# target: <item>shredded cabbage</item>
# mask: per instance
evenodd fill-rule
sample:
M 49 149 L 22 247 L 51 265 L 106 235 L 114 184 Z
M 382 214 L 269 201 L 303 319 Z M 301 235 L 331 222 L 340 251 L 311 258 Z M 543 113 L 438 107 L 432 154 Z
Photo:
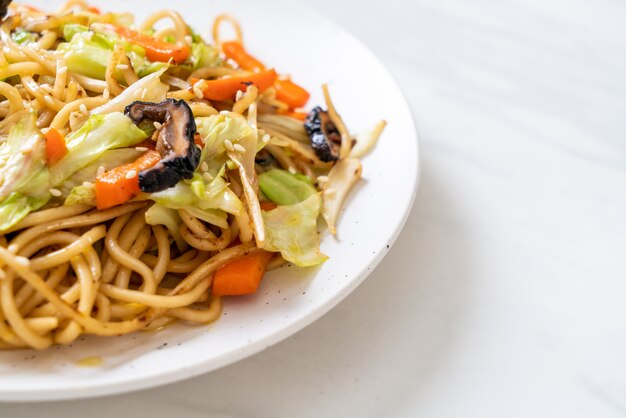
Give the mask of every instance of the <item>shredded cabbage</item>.
M 145 215 L 146 223 L 150 225 L 164 225 L 176 243 L 179 250 L 183 251 L 187 249 L 187 244 L 181 235 L 179 227 L 182 222 L 177 210 L 164 207 L 157 203 L 155 203 L 146 211 Z
M 30 212 L 39 208 L 48 202 L 51 196 L 49 192 L 49 173 L 45 163 L 45 141 L 36 126 L 36 114 L 30 110 L 19 122 L 12 127 L 6 140 L 0 146 L 0 175 L 2 182 L 0 189 L 0 230 L 4 230 L 15 224 Z
M 76 73 L 101 80 L 105 79 L 106 68 L 111 59 L 112 53 L 116 44 L 122 45 L 133 67 L 140 77 L 150 74 L 167 66 L 167 64 L 150 62 L 145 56 L 145 50 L 141 47 L 130 43 L 112 34 L 91 31 L 88 27 L 77 24 L 66 24 L 63 28 L 63 36 L 69 42 L 61 43 L 56 50 L 64 55 L 69 70 Z
M 117 112 L 106 115 L 96 115 L 89 117 L 80 129 L 66 136 L 66 145 L 69 153 L 50 169 L 52 186 L 59 185 L 79 170 L 93 162 L 98 161 L 107 150 L 132 146 L 140 142 L 146 138 L 145 133 L 134 125 L 130 119 L 122 114 Z
M 306 199 L 313 194 L 318 193 L 312 185 L 311 179 L 300 174 L 293 174 L 285 170 L 279 169 L 273 169 L 259 175 L 259 183 L 260 189 L 268 199 L 279 205 L 290 205 L 298 203 Z
M 299 266 L 313 266 L 324 262 L 329 258 L 320 251 L 320 241 L 316 230 L 317 222 L 321 207 L 321 199 L 319 194 L 314 194 L 301 202 L 293 205 L 279 206 L 270 211 L 263 211 L 263 216 L 266 234 L 265 249 L 269 251 L 279 251 L 283 258 Z
M 96 204 L 95 187 L 93 183 L 86 183 L 72 188 L 69 194 L 65 200 L 64 205 L 71 205 L 82 204 L 86 205 L 95 206 Z
M 143 101 L 152 102 L 160 102 L 165 100 L 169 86 L 161 82 L 160 77 L 167 69 L 164 68 L 156 72 L 140 79 L 127 88 L 119 95 L 105 104 L 90 111 L 94 115 L 116 112 L 124 112 L 126 106 L 139 99 Z

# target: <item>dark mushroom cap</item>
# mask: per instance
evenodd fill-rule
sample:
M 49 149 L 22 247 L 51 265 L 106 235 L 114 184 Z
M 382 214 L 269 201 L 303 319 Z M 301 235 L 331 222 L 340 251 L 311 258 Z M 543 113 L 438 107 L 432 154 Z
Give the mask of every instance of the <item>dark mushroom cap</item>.
M 182 100 L 168 99 L 159 103 L 155 103 L 136 101 L 126 107 L 125 113 L 136 125 L 147 119 L 161 123 L 161 127 L 157 131 L 157 140 L 156 149 L 160 154 L 162 158 L 154 167 L 139 172 L 139 186 L 142 191 L 151 193 L 164 190 L 174 186 L 182 179 L 187 179 L 191 178 L 199 163 L 200 157 L 200 151 L 194 143 L 194 136 L 196 132 L 196 127 L 192 112 L 187 103 Z
M 7 15 L 8 7 L 12 1 L 13 0 L 0 0 L 0 18 L 2 18 Z
M 341 135 L 335 125 L 330 119 L 327 112 L 321 109 L 318 105 L 309 113 L 304 123 L 304 127 L 311 141 L 311 146 L 321 161 L 328 162 L 339 160 L 339 155 L 341 139 Z

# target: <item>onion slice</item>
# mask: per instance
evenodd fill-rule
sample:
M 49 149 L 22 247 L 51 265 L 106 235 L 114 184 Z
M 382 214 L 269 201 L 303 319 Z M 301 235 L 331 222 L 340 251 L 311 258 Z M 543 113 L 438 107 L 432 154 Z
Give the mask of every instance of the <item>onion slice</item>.
M 323 192 L 322 196 L 323 200 L 323 207 L 322 214 L 326 222 L 331 233 L 336 235 L 336 225 L 340 210 L 347 195 L 356 182 L 361 178 L 362 166 L 359 160 L 355 158 L 346 158 L 338 161 L 329 172 L 327 181 L 324 181 L 321 185 Z

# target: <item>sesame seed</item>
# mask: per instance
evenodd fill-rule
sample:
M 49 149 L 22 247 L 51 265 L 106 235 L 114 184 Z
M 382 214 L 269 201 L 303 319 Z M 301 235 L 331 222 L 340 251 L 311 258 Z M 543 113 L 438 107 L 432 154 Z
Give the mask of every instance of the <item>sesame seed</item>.
M 137 90 L 136 90 L 133 94 L 135 98 L 139 98 L 141 96 L 142 92 L 142 91 L 143 90 L 139 89 Z
M 328 181 L 328 177 L 326 176 L 318 176 L 317 178 L 318 182 L 323 183 Z
M 206 161 L 203 161 L 200 165 L 200 167 L 201 171 L 205 172 L 208 171 L 208 165 Z
M 93 187 L 94 185 L 94 184 L 88 181 L 86 181 L 82 183 L 82 186 L 85 187 Z
M 55 188 L 50 188 L 52 189 L 49 189 L 50 194 L 55 197 L 60 197 L 62 194 L 63 193 L 59 190 Z
M 31 42 L 33 43 L 30 43 L 31 48 L 35 50 L 39 50 L 40 49 L 40 45 L 36 42 Z
M 116 67 L 117 70 L 123 71 L 128 69 L 130 67 L 126 64 L 117 64 Z
M 295 168 L 293 167 L 289 167 L 288 171 L 292 174 L 296 174 L 297 172 Z
M 141 95 L 141 98 L 142 100 L 145 99 L 148 93 L 148 90 L 146 89 L 144 89 Z
M 190 35 L 186 35 L 184 38 L 185 42 L 188 44 L 192 44 L 193 40 L 191 36 Z
M 46 95 L 45 97 L 44 95 L 44 100 L 47 104 L 52 105 L 54 105 L 54 99 L 53 101 L 52 97 Z
M 68 59 L 73 55 L 73 52 L 71 51 L 68 52 L 63 55 L 63 58 L 67 60 Z
M 98 177 L 104 174 L 106 170 L 104 166 L 99 166 L 96 173 Z
M 86 113 L 84 114 L 88 113 L 88 111 L 86 106 L 83 102 L 83 104 L 80 104 L 79 109 L 81 113 Z
M 333 188 L 329 188 L 325 190 L 324 189 L 324 193 L 329 196 L 331 196 L 335 194 L 335 189 Z
M 206 172 L 204 173 L 203 174 L 203 178 L 208 182 L 212 181 L 213 179 L 212 175 L 210 173 Z
M 238 101 L 242 98 L 244 94 L 242 90 L 238 90 L 236 94 L 236 101 Z
M 135 147 L 135 150 L 141 152 L 149 151 L 147 147 L 137 146 L 139 147 Z
M 154 121 L 153 124 L 154 126 L 157 130 L 161 128 L 162 126 L 162 124 L 160 122 L 156 121 Z
M 108 89 L 104 89 L 103 93 L 103 97 L 104 99 L 108 99 L 110 95 L 110 93 Z
M 239 144 L 234 144 L 233 148 L 234 148 L 235 151 L 242 152 L 242 153 L 246 151 L 245 147 Z
M 224 141 L 224 145 L 227 150 L 232 152 L 233 150 L 234 152 L 234 147 L 231 141 L 227 139 L 225 140 Z
M 264 134 L 262 138 L 262 141 L 267 144 L 267 142 L 268 144 L 271 138 L 269 134 Z
M 125 178 L 130 180 L 137 176 L 137 171 L 132 169 L 126 173 Z
M 221 112 L 220 110 L 220 114 L 223 115 L 229 115 L 230 112 L 226 110 L 222 110 Z
M 196 97 L 196 98 L 201 99 L 205 98 L 204 97 L 202 90 L 198 87 L 194 86 L 193 88 L 193 92 Z

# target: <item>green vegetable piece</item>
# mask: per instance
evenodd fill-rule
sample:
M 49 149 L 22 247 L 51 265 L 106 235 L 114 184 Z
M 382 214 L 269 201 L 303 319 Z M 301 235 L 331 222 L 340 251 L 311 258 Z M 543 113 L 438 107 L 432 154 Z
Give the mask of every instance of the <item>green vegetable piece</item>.
M 280 169 L 273 169 L 259 175 L 259 185 L 262 192 L 273 202 L 279 205 L 291 205 L 299 203 L 305 200 L 318 191 L 313 187 L 311 181 L 308 177 L 297 174 L 293 174 L 287 171 Z
M 283 258 L 299 266 L 313 266 L 324 262 L 329 258 L 320 251 L 320 241 L 316 228 L 321 206 L 321 197 L 317 194 L 312 194 L 305 200 L 296 204 L 285 206 L 280 206 L 270 211 L 262 212 L 266 234 L 265 249 L 269 251 L 280 252 Z

